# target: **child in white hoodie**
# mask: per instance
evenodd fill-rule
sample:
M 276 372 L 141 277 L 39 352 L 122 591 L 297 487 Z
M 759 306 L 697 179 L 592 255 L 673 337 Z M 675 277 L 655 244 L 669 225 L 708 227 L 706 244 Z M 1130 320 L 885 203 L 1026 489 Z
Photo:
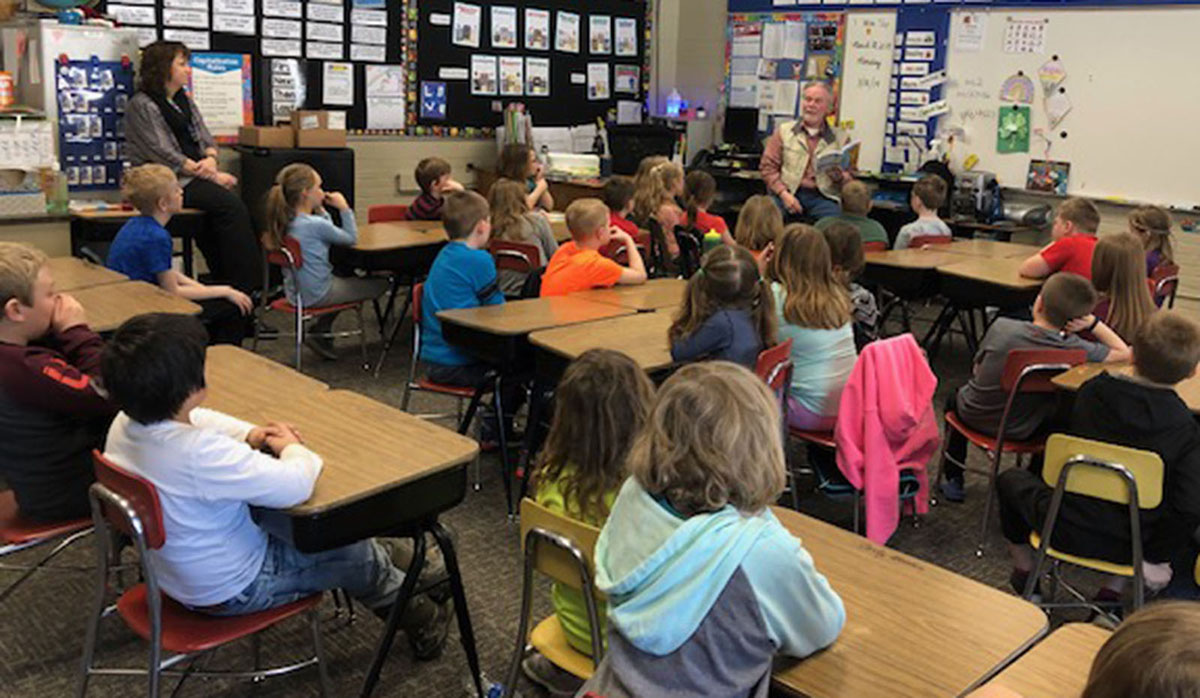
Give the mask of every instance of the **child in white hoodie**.
M 767 387 L 748 370 L 726 361 L 689 364 L 662 385 L 647 424 L 633 446 L 626 466 L 630 476 L 621 489 L 595 548 L 596 583 L 609 599 L 609 651 L 583 690 L 608 697 L 662 695 L 767 696 L 773 655 L 804 657 L 833 643 L 846 621 L 843 603 L 814 565 L 810 556 L 767 508 L 784 489 L 785 475 L 778 408 Z

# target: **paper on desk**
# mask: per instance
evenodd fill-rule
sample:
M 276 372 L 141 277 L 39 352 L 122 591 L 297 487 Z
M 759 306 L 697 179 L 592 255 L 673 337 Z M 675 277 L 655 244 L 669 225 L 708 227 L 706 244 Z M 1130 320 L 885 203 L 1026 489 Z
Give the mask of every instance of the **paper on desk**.
M 585 124 L 570 128 L 571 141 L 572 145 L 570 152 L 579 153 L 588 153 L 592 151 L 598 131 L 596 124 Z

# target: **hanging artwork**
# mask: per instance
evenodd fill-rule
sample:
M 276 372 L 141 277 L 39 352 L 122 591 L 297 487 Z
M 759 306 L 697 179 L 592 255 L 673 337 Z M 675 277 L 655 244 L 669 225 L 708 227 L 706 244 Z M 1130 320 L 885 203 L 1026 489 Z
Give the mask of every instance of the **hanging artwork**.
M 1060 195 L 1066 195 L 1070 169 L 1070 163 L 1061 161 L 1033 160 L 1030 163 L 1026 188 L 1030 190 L 1054 193 Z
M 1015 102 L 1025 104 L 1031 104 L 1034 100 L 1035 91 L 1033 81 L 1021 71 L 1019 71 L 1005 80 L 1000 89 L 1000 101 Z
M 997 133 L 997 152 L 1001 154 L 1012 153 L 1025 153 L 1029 151 L 1030 137 L 1030 107 L 1014 105 L 1010 107 L 1004 107 L 999 110 Z
M 1045 98 L 1045 107 L 1048 121 L 1051 128 L 1056 128 L 1070 111 L 1072 107 L 1071 101 L 1067 95 L 1066 89 L 1059 86 L 1055 92 Z
M 1066 70 L 1057 55 L 1045 63 L 1039 68 L 1038 75 L 1042 85 L 1044 94 L 1048 96 L 1066 79 Z

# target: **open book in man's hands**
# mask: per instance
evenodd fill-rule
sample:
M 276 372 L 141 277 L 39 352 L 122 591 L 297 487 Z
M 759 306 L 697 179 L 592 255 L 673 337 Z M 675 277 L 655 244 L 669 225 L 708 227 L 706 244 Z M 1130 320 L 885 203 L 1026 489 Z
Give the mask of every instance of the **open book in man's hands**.
M 847 173 L 856 169 L 861 145 L 861 141 L 852 141 L 840 149 L 820 156 L 815 163 L 815 171 L 823 173 L 838 167 Z

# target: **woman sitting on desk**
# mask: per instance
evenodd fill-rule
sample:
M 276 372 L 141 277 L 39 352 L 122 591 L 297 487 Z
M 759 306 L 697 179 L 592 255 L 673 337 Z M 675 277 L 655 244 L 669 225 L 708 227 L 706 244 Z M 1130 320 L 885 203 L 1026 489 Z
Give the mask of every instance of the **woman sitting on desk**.
M 137 92 L 130 101 L 125 116 L 125 130 L 128 156 L 131 166 L 153 163 L 165 165 L 175 172 L 183 189 L 183 206 L 205 211 L 204 233 L 196 239 L 213 277 L 230 283 L 243 292 L 250 292 L 261 284 L 261 250 L 252 230 L 249 212 L 239 197 L 230 190 L 237 185 L 237 178 L 218 169 L 216 144 L 201 115 L 182 88 L 190 82 L 189 49 L 182 43 L 158 40 L 143 49 Z
M 804 87 L 801 101 L 802 119 L 782 122 L 766 142 L 759 168 L 767 191 L 774 195 L 787 223 L 799 221 L 804 217 L 813 221 L 841 213 L 838 194 L 841 182 L 849 174 L 836 167 L 819 171 L 815 165 L 820 157 L 844 147 L 850 139 L 842 130 L 828 125 L 827 118 L 833 107 L 833 97 L 828 85 L 822 82 L 811 82 Z

